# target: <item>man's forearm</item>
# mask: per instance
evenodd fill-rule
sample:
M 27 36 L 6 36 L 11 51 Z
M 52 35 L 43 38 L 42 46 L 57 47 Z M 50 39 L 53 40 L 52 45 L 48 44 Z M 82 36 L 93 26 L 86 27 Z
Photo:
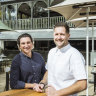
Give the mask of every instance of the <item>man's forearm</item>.
M 39 82 L 42 83 L 47 84 L 48 78 L 48 71 L 46 71 L 46 74 L 45 72 L 43 79 Z
M 87 88 L 87 81 L 85 80 L 80 80 L 78 81 L 72 85 L 66 88 L 56 91 L 56 92 L 58 95 L 59 96 L 66 96 L 74 94 L 84 90 Z

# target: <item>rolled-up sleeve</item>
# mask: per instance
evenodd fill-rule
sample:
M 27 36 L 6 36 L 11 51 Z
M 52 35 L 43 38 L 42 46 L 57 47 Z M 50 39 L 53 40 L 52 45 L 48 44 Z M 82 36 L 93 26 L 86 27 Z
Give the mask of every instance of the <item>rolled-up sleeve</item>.
M 21 81 L 20 80 L 20 73 L 21 75 L 20 70 L 20 60 L 17 59 L 19 58 L 14 58 L 11 65 L 10 79 L 10 87 L 13 89 L 21 89 L 25 87 L 25 82 Z
M 87 76 L 85 68 L 85 61 L 83 56 L 81 56 L 83 55 L 78 52 L 77 52 L 73 54 L 70 59 L 72 61 L 70 63 L 72 71 L 71 71 L 73 74 L 75 79 L 78 80 L 87 79 Z

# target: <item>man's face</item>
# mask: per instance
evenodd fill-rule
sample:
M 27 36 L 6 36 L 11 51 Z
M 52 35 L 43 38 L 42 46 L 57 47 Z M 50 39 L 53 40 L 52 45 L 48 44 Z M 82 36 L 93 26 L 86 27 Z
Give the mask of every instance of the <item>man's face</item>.
M 56 27 L 54 30 L 54 41 L 56 45 L 59 49 L 67 45 L 68 43 L 68 39 L 69 41 L 70 34 L 66 33 L 66 29 L 63 27 Z

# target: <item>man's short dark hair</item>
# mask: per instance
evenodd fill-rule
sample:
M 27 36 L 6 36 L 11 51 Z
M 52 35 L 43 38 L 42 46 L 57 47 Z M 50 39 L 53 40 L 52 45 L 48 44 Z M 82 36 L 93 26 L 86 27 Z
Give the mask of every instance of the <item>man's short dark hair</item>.
M 22 34 L 18 37 L 17 42 L 18 45 L 20 45 L 20 39 L 24 37 L 29 37 L 32 43 L 33 41 L 33 40 L 30 34 L 26 33 L 25 33 L 23 34 Z
M 67 23 L 63 22 L 58 22 L 60 23 L 56 23 L 54 27 L 54 29 L 57 27 L 64 27 L 65 28 L 67 33 L 71 32 L 69 31 L 69 27 Z

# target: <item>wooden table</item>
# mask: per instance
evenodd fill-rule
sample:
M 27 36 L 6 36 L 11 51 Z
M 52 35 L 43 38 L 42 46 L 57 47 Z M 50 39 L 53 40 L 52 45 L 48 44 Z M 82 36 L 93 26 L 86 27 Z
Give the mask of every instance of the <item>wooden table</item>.
M 3 92 L 0 93 L 0 96 L 46 96 L 46 94 L 44 93 L 40 93 L 36 92 L 31 89 L 14 89 L 16 90 L 11 90 Z

